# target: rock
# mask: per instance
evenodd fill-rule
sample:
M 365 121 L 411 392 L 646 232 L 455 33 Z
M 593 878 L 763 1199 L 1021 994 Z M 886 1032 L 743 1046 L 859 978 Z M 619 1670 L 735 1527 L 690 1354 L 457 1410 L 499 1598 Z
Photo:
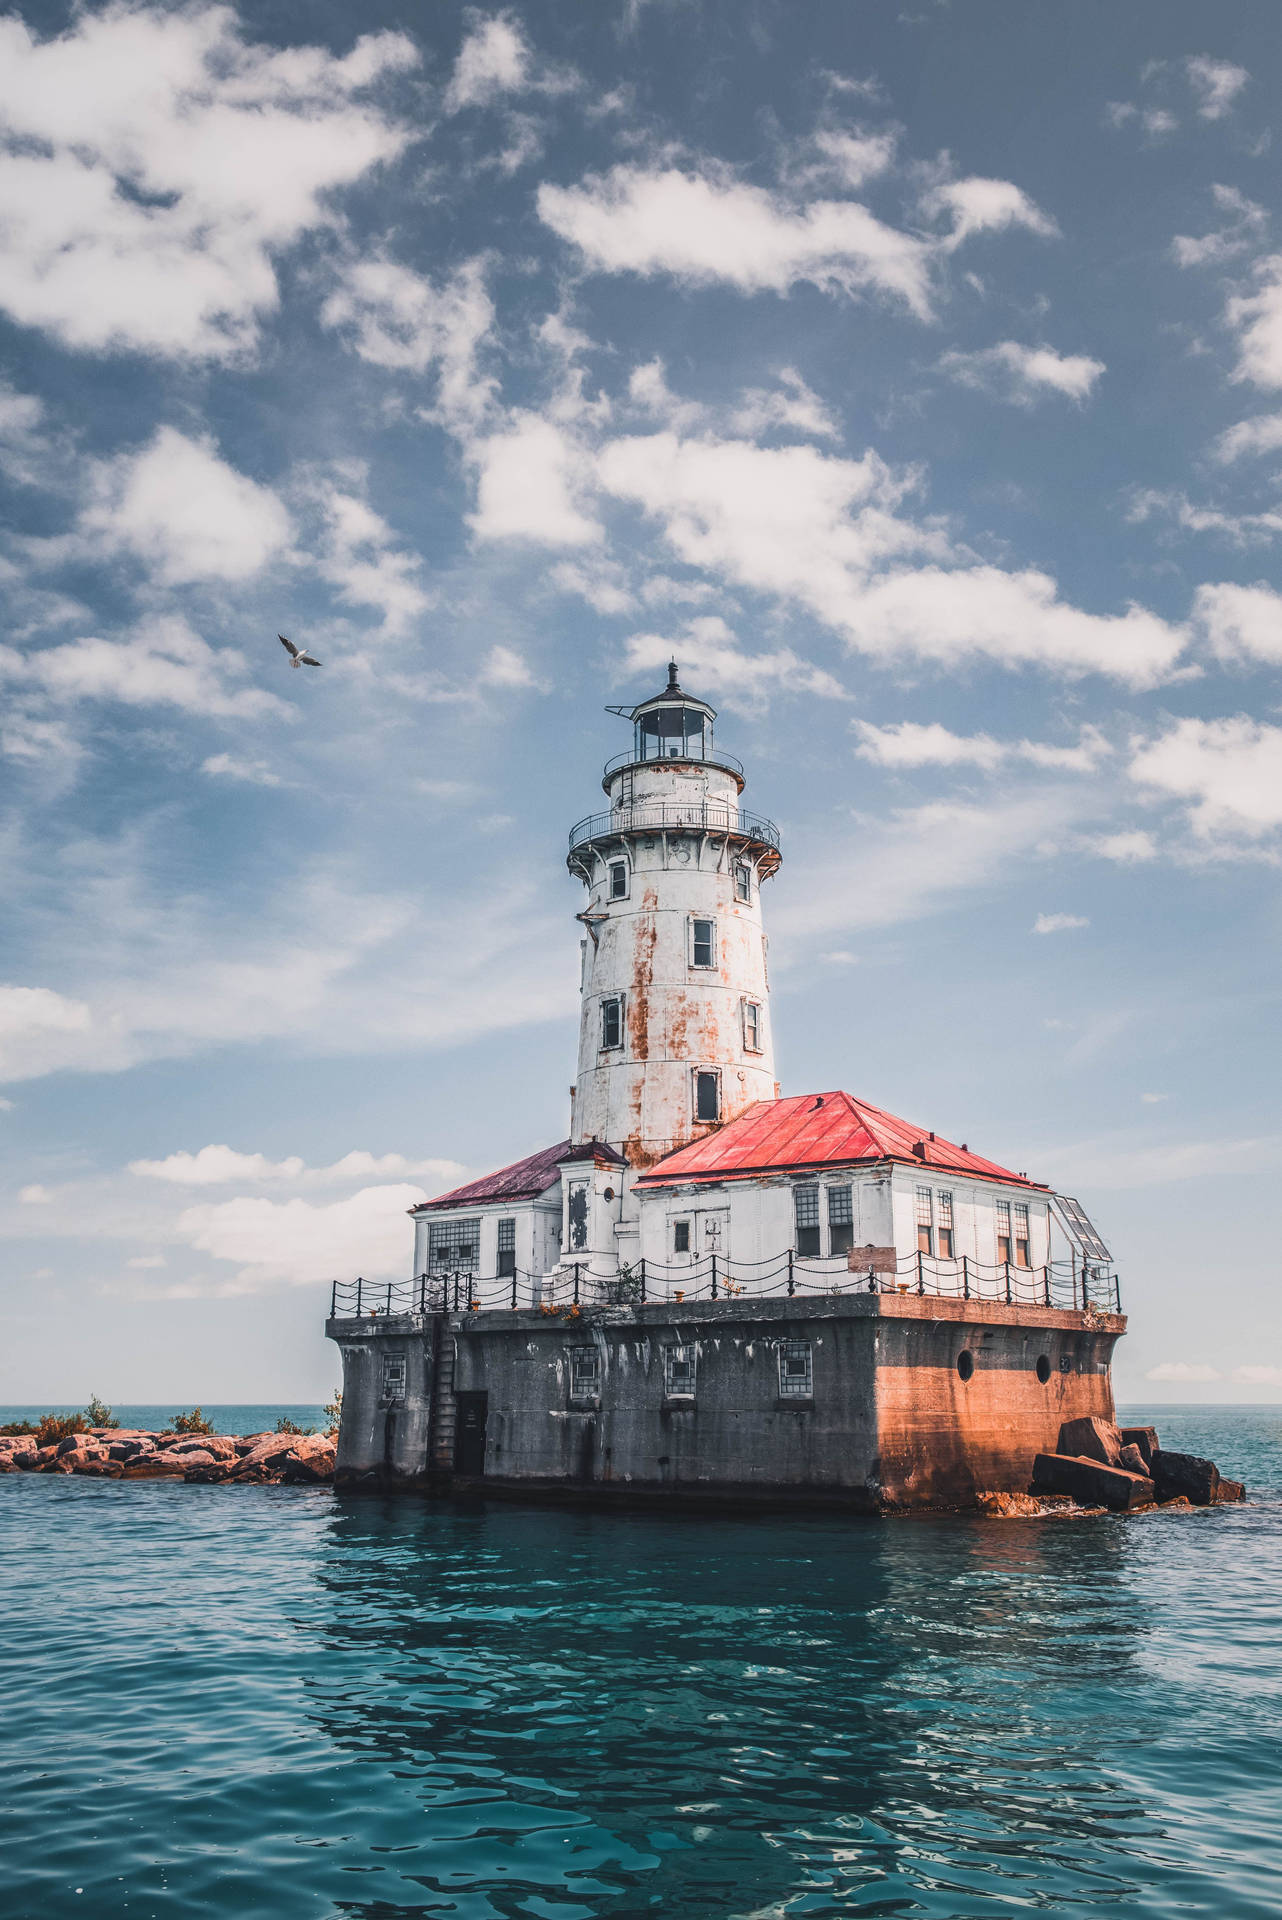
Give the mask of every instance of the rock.
M 1156 1430 L 1151 1427 L 1122 1427 L 1117 1430 L 1123 1445 L 1133 1445 L 1139 1448 L 1145 1462 L 1146 1469 L 1151 1465 L 1152 1457 L 1159 1448 L 1160 1444 Z
M 58 1444 L 56 1450 L 58 1457 L 97 1455 L 106 1451 L 100 1442 L 88 1434 L 77 1434 L 68 1437 Z
M 207 1464 L 188 1465 L 183 1477 L 186 1482 L 192 1484 L 217 1484 L 228 1480 L 233 1476 L 235 1469 L 235 1461 L 215 1460 Z
M 1212 1461 L 1196 1456 L 1159 1449 L 1152 1458 L 1152 1476 L 1160 1498 L 1167 1499 L 1179 1494 L 1186 1494 L 1193 1504 L 1203 1506 L 1215 1504 L 1220 1478 L 1218 1470 Z
M 1084 1456 L 1069 1456 L 1058 1454 L 1037 1454 L 1032 1475 L 1034 1491 L 1044 1488 L 1050 1492 L 1071 1494 L 1081 1505 L 1104 1505 L 1114 1511 L 1126 1511 L 1152 1504 L 1155 1498 L 1154 1482 L 1146 1477 Z
M 196 1454 L 208 1454 L 212 1459 L 230 1460 L 237 1457 L 237 1443 L 230 1437 L 218 1435 L 198 1436 L 183 1435 L 166 1446 L 165 1453 L 182 1458 L 189 1458 Z
M 1012 1518 L 1042 1517 L 1041 1501 L 1028 1494 L 999 1491 L 979 1492 L 975 1498 L 980 1511 L 989 1517 Z
M 1142 1450 L 1137 1444 L 1129 1443 L 1121 1447 L 1117 1464 L 1125 1469 L 1145 1476 L 1149 1476 L 1149 1462 Z
M 155 1452 L 154 1442 L 151 1436 L 131 1436 L 113 1440 L 108 1447 L 109 1457 L 119 1462 L 125 1462 Z
M 179 1480 L 183 1478 L 185 1466 L 181 1459 L 171 1459 L 161 1452 L 153 1452 L 124 1463 L 120 1477 L 127 1480 L 148 1479 L 162 1479 Z
M 1221 1477 L 1217 1489 L 1217 1501 L 1222 1503 L 1243 1501 L 1245 1497 L 1245 1484 Z
M 265 1443 L 274 1443 L 281 1437 L 271 1432 L 263 1432 L 252 1435 L 237 1437 L 235 1443 L 237 1452 L 240 1456 L 245 1456 L 259 1448 Z
M 1118 1466 L 1122 1442 L 1118 1428 L 1097 1416 L 1088 1416 L 1063 1423 L 1059 1431 L 1057 1455 L 1093 1459 L 1110 1466 Z
M 285 1484 L 321 1484 L 332 1480 L 336 1462 L 336 1447 L 326 1436 L 307 1437 L 321 1444 L 310 1445 L 305 1452 L 296 1450 L 285 1464 L 282 1476 Z M 1017 1499 L 1022 1496 L 1008 1496 Z
M 18 1471 L 32 1471 L 38 1466 L 38 1452 L 32 1445 L 17 1450 L 10 1456 L 12 1465 Z

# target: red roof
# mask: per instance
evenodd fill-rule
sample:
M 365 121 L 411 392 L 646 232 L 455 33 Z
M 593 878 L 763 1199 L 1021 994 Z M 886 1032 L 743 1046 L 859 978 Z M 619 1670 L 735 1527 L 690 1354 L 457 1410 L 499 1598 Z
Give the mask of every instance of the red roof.
M 690 1182 L 713 1182 L 746 1178 L 764 1173 L 889 1160 L 1029 1188 L 1037 1183 L 846 1093 L 839 1091 L 755 1102 L 740 1118 L 666 1156 L 635 1182 L 644 1189 Z
M 623 1158 L 603 1142 L 574 1143 L 565 1140 L 498 1171 L 416 1206 L 411 1213 L 476 1204 L 534 1198 L 556 1183 L 560 1165 L 568 1161 L 592 1160 L 597 1163 L 625 1165 Z

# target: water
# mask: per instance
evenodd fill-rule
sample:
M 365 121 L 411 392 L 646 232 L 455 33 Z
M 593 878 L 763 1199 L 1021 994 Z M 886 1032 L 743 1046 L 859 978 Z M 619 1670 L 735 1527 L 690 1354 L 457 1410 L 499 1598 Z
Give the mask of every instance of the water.
M 324 1407 L 316 1405 L 273 1403 L 269 1404 L 213 1404 L 201 1406 L 203 1414 L 217 1432 L 230 1435 L 242 1435 L 274 1430 L 278 1418 L 287 1417 L 297 1425 L 323 1432 L 330 1422 Z M 177 1403 L 128 1404 L 112 1406 L 113 1416 L 121 1427 L 152 1431 L 164 1430 L 179 1413 L 192 1410 Z M 83 1412 L 84 1408 L 61 1403 L 0 1405 L 0 1425 L 26 1420 L 35 1424 L 46 1410 L 60 1413 Z
M 1201 1409 L 1151 1414 L 1168 1444 L 1210 1452 L 1253 1488 L 1251 1505 L 1204 1514 L 1082 1521 L 691 1519 L 335 1495 L 326 1490 L 121 1483 L 14 1475 L 0 1479 L 0 1537 L 6 1592 L 0 1650 L 6 1740 L 0 1767 L 0 1839 L 6 1920 L 321 1917 L 577 1920 L 657 1914 L 668 1920 L 787 1920 L 791 1916 L 1213 1915 L 1273 1917 L 1282 1762 L 1276 1735 L 1282 1685 L 1282 1409 Z

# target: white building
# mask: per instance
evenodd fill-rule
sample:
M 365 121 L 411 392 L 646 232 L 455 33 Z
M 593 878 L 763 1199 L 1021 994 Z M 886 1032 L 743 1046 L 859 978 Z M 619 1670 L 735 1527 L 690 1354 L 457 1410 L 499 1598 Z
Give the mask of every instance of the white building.
M 872 1285 L 1051 1303 L 1053 1198 L 1046 1187 L 840 1091 L 781 1098 L 774 1071 L 763 889 L 780 864 L 778 829 L 743 808 L 744 770 L 714 743 L 714 709 L 681 691 L 673 663 L 665 690 L 629 711 L 633 745 L 604 769 L 609 809 L 581 820 L 571 832 L 568 865 L 584 884 L 579 1055 L 569 1139 L 416 1208 L 415 1272 L 493 1304 L 506 1295 L 523 1307 L 573 1292 L 577 1299 L 813 1290 Z M 1068 1201 L 1055 1215 L 1067 1232 L 1075 1299 L 1077 1264 L 1104 1252 Z

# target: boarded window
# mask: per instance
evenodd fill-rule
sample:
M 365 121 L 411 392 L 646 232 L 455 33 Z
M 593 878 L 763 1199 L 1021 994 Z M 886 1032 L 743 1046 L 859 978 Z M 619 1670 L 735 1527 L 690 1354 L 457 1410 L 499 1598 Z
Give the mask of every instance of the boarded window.
M 570 1251 L 581 1251 L 587 1249 L 588 1237 L 588 1190 L 586 1182 L 575 1182 L 570 1184 L 568 1191 L 567 1208 Z
M 761 1033 L 762 1009 L 758 1003 L 748 1001 L 744 1002 L 744 1044 L 746 1050 L 757 1052 L 761 1051 Z
M 1014 1256 L 1015 1264 L 1022 1267 L 1031 1267 L 1031 1250 L 1029 1206 L 1017 1202 L 1014 1206 Z
M 740 863 L 735 866 L 734 872 L 736 897 L 739 901 L 747 903 L 751 901 L 751 869 L 746 863 Z
M 997 1200 L 996 1208 L 997 1258 L 999 1263 L 1009 1263 L 1012 1257 L 1011 1208 L 1010 1202 L 1005 1200 Z
M 516 1270 L 515 1235 L 515 1219 L 499 1219 L 497 1226 L 497 1272 L 499 1276 L 512 1276 Z
M 687 1219 L 673 1221 L 673 1249 L 674 1253 L 688 1254 L 691 1249 L 691 1222 Z
M 623 1005 L 621 996 L 613 996 L 603 1000 L 601 1004 L 601 1048 L 606 1049 L 617 1048 L 622 1045 L 623 1029 Z
M 819 1193 L 817 1184 L 798 1185 L 794 1190 L 794 1201 L 796 1236 L 796 1250 L 799 1255 L 816 1256 L 820 1253 Z
M 675 1346 L 665 1349 L 665 1392 L 667 1396 L 694 1396 L 696 1376 L 696 1349 L 692 1346 Z
M 592 1399 L 598 1396 L 600 1388 L 600 1354 L 595 1345 L 569 1348 L 569 1389 L 571 1399 Z
M 614 900 L 626 898 L 628 893 L 628 869 L 625 862 L 612 862 L 609 868 L 609 897 Z
M 430 1221 L 429 1226 L 429 1265 L 431 1269 L 447 1271 L 474 1271 L 479 1264 L 479 1220 L 474 1218 L 467 1220 Z
M 953 1197 L 951 1192 L 938 1191 L 935 1196 L 936 1207 L 938 1251 L 940 1258 L 952 1261 L 954 1254 Z
M 692 932 L 692 965 L 701 968 L 712 968 L 715 964 L 714 948 L 715 944 L 715 922 L 707 919 L 695 919 L 691 922 Z
M 700 1071 L 695 1074 L 695 1119 L 704 1122 L 715 1122 L 719 1117 L 719 1075 L 710 1071 Z
M 405 1398 L 406 1386 L 407 1364 L 404 1355 L 385 1355 L 382 1364 L 382 1397 L 384 1401 L 393 1402 L 401 1401 Z
M 812 1358 L 811 1342 L 793 1340 L 783 1342 L 778 1350 L 779 1396 L 787 1398 L 811 1398 L 813 1391 Z
M 853 1200 L 852 1187 L 848 1185 L 835 1186 L 831 1185 L 826 1188 L 830 1254 L 848 1253 L 853 1247 Z
M 928 1187 L 918 1187 L 915 1191 L 915 1213 L 917 1232 L 917 1247 L 919 1252 L 928 1255 L 934 1254 L 934 1243 L 932 1197 L 932 1190 Z

